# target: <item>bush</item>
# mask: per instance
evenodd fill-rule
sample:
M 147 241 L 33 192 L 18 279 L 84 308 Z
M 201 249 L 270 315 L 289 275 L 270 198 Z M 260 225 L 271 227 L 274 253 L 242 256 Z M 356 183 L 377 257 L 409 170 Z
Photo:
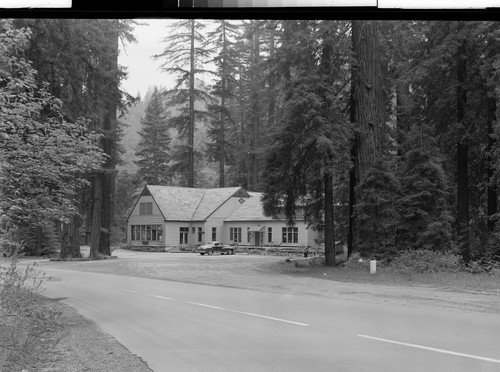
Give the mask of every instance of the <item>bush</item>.
M 401 254 L 391 262 L 391 267 L 400 272 L 407 273 L 434 273 L 454 271 L 459 271 L 462 267 L 461 259 L 460 256 L 450 252 L 443 253 L 438 251 L 426 250 L 420 249 L 422 250 L 407 250 Z
M 60 338 L 59 331 L 63 328 L 60 321 L 62 313 L 54 307 L 44 304 L 38 294 L 45 279 L 44 275 L 37 271 L 35 265 L 29 265 L 23 269 L 17 268 L 17 261 L 14 256 L 9 265 L 0 266 L 0 370 L 20 370 L 33 364 L 47 353 L 47 349 L 55 346 Z
M 364 271 L 369 270 L 369 266 L 370 266 L 369 260 L 362 258 L 362 257 L 359 252 L 354 252 L 345 263 L 343 263 L 341 267 L 347 270 L 352 271 L 357 271 L 361 270 Z

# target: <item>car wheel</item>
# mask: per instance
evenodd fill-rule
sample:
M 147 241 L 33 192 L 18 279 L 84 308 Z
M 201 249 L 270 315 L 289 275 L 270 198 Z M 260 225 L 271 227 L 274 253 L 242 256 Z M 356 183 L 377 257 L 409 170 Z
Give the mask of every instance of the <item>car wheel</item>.
M 200 252 L 200 255 L 204 255 L 206 253 L 204 252 Z

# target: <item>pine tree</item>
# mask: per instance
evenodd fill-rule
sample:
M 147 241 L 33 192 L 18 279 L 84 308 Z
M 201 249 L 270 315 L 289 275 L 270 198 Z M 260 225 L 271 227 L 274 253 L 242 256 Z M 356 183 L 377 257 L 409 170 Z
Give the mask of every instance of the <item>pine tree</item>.
M 325 258 L 327 266 L 335 264 L 334 236 L 334 199 L 333 188 L 335 175 L 346 173 L 345 166 L 348 162 L 349 131 L 345 119 L 339 111 L 339 74 L 338 61 L 333 59 L 334 41 L 341 37 L 337 23 L 330 21 L 286 21 L 284 25 L 283 44 L 278 58 L 285 62 L 281 66 L 282 75 L 285 81 L 284 115 L 279 129 L 273 139 L 274 144 L 267 160 L 264 176 L 265 181 L 264 208 L 266 215 L 276 216 L 283 211 L 290 225 L 294 223 L 296 209 L 299 204 L 305 208 L 305 218 L 317 229 L 325 232 Z
M 237 82 L 235 78 L 237 65 L 237 56 L 234 46 L 238 28 L 236 25 L 226 20 L 220 20 L 217 28 L 208 35 L 208 41 L 213 43 L 215 48 L 218 52 L 212 61 L 216 63 L 217 69 L 216 73 L 217 77 L 212 90 L 212 95 L 218 98 L 218 102 L 210 105 L 208 108 L 211 115 L 210 125 L 207 133 L 211 141 L 208 145 L 207 154 L 209 158 L 219 162 L 219 187 L 225 187 L 225 169 L 226 165 L 232 158 L 229 144 L 227 138 L 227 134 L 228 128 L 234 126 L 233 112 L 231 110 L 232 103 L 235 97 L 235 91 L 237 86 Z
M 145 112 L 145 116 L 141 121 L 142 130 L 139 133 L 141 139 L 138 145 L 138 151 L 136 151 L 136 157 L 140 160 L 134 161 L 139 168 L 138 173 L 146 184 L 159 185 L 166 185 L 170 179 L 169 172 L 169 164 L 170 160 L 169 151 L 169 147 L 171 139 L 168 130 L 168 118 L 163 103 L 161 92 L 155 86 Z
M 212 72 L 201 67 L 204 62 L 209 59 L 210 51 L 206 49 L 205 35 L 203 31 L 206 26 L 203 22 L 192 19 L 187 19 L 176 22 L 169 27 L 169 35 L 163 40 L 168 44 L 163 52 L 154 56 L 154 58 L 164 60 L 162 67 L 165 72 L 175 74 L 177 78 L 176 86 L 164 93 L 169 106 L 178 108 L 178 114 L 169 119 L 169 126 L 177 130 L 182 141 L 177 147 L 172 155 L 176 163 L 171 169 L 181 174 L 185 180 L 187 187 L 195 187 L 194 173 L 195 169 L 195 159 L 194 136 L 196 123 L 206 119 L 208 114 L 202 107 L 197 107 L 196 102 L 206 104 L 211 101 L 211 96 L 205 91 L 196 86 L 197 77 L 201 74 Z

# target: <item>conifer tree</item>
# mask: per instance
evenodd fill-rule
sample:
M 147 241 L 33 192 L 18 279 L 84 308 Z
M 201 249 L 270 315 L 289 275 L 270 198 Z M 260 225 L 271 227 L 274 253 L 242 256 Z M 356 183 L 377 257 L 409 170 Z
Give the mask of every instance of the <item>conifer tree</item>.
M 197 76 L 212 72 L 203 68 L 203 63 L 210 57 L 210 50 L 206 49 L 206 44 L 204 30 L 206 26 L 203 22 L 193 19 L 186 19 L 173 23 L 168 30 L 168 35 L 164 40 L 167 44 L 163 52 L 154 56 L 154 58 L 163 60 L 162 67 L 165 72 L 176 75 L 176 84 L 174 88 L 164 92 L 169 106 L 178 108 L 178 113 L 169 118 L 169 126 L 177 130 L 182 142 L 173 152 L 174 161 L 173 170 L 181 174 L 187 187 L 195 187 L 194 173 L 195 165 L 194 135 L 196 127 L 196 123 L 207 118 L 208 113 L 199 103 L 205 104 L 211 101 L 211 96 L 204 90 L 196 86 Z
M 166 185 L 170 179 L 169 174 L 169 164 L 170 160 L 169 153 L 169 147 L 171 139 L 168 130 L 168 118 L 163 103 L 161 93 L 156 86 L 153 91 L 145 112 L 145 116 L 141 121 L 142 130 L 139 132 L 140 140 L 136 154 L 138 159 L 135 163 L 139 167 L 138 173 L 146 184 L 159 185 Z
M 342 36 L 338 33 L 337 23 L 332 21 L 285 21 L 283 39 L 282 58 L 278 58 L 285 62 L 281 67 L 282 75 L 285 81 L 283 111 L 280 127 L 273 139 L 274 146 L 270 150 L 265 170 L 264 212 L 268 215 L 276 216 L 284 212 L 290 225 L 294 223 L 296 209 L 299 204 L 305 208 L 305 217 L 316 229 L 324 232 L 325 240 L 325 260 L 327 265 L 335 265 L 334 234 L 334 199 L 333 188 L 335 175 L 346 173 L 345 167 L 348 163 L 349 132 L 345 119 L 339 110 L 339 88 L 342 84 L 338 79 L 338 60 L 333 59 L 334 41 Z

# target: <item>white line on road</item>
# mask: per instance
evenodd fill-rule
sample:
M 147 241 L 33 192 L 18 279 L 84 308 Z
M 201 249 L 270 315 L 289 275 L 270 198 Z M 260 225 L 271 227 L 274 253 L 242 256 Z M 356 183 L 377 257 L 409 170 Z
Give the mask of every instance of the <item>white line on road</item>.
M 135 291 L 126 289 L 122 289 L 120 290 L 126 292 L 131 293 L 138 293 Z
M 278 318 L 262 315 L 246 312 L 231 309 L 223 308 L 215 306 L 199 303 L 187 301 L 187 303 L 200 306 L 231 312 L 247 315 L 266 319 L 278 321 L 302 326 L 308 326 L 308 324 Z
M 162 299 L 169 300 L 173 299 L 171 298 L 157 295 L 153 295 L 149 294 L 146 296 Z
M 475 359 L 495 363 L 500 364 L 500 360 L 496 359 L 466 354 L 452 351 L 436 348 L 419 345 L 397 341 L 381 338 L 364 335 L 357 335 L 360 337 L 374 340 L 389 343 L 410 347 L 431 351 L 458 356 Z

